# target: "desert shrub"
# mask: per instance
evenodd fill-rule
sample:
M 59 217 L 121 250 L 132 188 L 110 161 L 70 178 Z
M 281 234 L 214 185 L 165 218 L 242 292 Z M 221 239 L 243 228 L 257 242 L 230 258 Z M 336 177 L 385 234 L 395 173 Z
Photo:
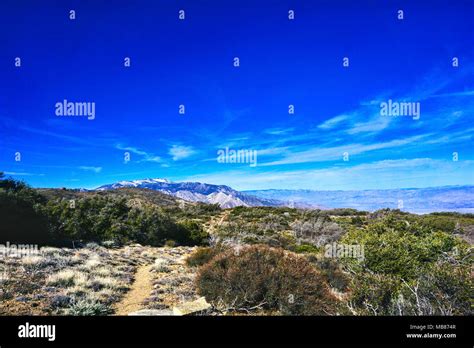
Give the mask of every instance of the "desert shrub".
M 308 260 L 313 263 L 320 271 L 322 275 L 325 279 L 331 288 L 333 288 L 341 292 L 344 292 L 348 290 L 350 279 L 347 274 L 343 272 L 339 263 L 332 259 L 326 257 L 322 258 L 316 258 L 312 260 Z
M 106 305 L 100 302 L 94 300 L 88 299 L 83 299 L 76 302 L 70 307 L 67 310 L 65 314 L 73 316 L 98 316 L 107 315 L 112 312 L 110 308 Z
M 358 315 L 457 315 L 470 313 L 469 290 L 473 285 L 469 274 L 472 263 L 469 245 L 451 234 L 433 229 L 417 222 L 396 218 L 390 215 L 363 228 L 353 228 L 342 239 L 342 243 L 364 245 L 364 258 L 358 259 L 343 258 L 342 262 L 345 268 L 351 272 L 350 298 L 349 302 L 351 307 Z
M 351 217 L 351 224 L 355 226 L 363 226 L 364 222 L 364 220 L 359 216 L 353 216 L 355 217 Z
M 202 225 L 194 221 L 190 220 L 186 220 L 179 223 L 179 227 L 183 230 L 183 236 L 181 240 L 181 244 L 186 245 L 207 245 L 209 242 L 209 234 L 203 229 Z
M 451 265 L 438 263 L 428 269 L 416 279 L 406 281 L 395 276 L 371 273 L 359 273 L 352 279 L 349 304 L 352 309 L 359 315 L 472 315 L 471 301 L 473 284 L 469 269 L 465 267 L 455 267 Z
M 331 243 L 338 240 L 343 232 L 342 228 L 336 223 L 331 221 L 329 217 L 325 216 L 320 216 L 320 217 L 294 221 L 291 226 L 297 240 L 301 241 L 308 244 L 312 244 L 318 247 Z
M 165 241 L 164 246 L 169 247 L 171 248 L 176 246 L 177 244 L 177 242 L 175 240 L 169 239 Z
M 199 270 L 196 280 L 199 293 L 217 306 L 223 306 L 229 309 L 240 310 L 248 310 L 254 308 L 261 308 L 271 310 L 278 310 L 285 315 L 322 315 L 335 313 L 337 304 L 335 299 L 330 293 L 328 287 L 320 273 L 303 257 L 277 249 L 259 245 L 242 248 L 239 252 L 229 250 L 217 256 Z
M 406 222 L 391 221 L 387 222 L 382 221 L 371 224 L 365 228 L 353 228 L 341 239 L 344 244 L 364 245 L 364 256 L 363 260 L 349 259 L 344 261 L 360 270 L 367 269 L 376 273 L 395 275 L 406 280 L 416 278 L 431 263 L 435 262 L 440 255 L 451 250 L 456 246 L 460 245 L 461 241 L 449 234 L 442 232 L 431 232 L 418 225 L 411 225 Z
M 351 208 L 334 208 L 336 209 L 332 209 L 324 211 L 324 213 L 328 215 L 343 216 L 358 216 L 362 215 L 362 216 L 367 214 L 367 212 L 363 211 L 359 211 L 355 209 Z
M 105 196 L 98 194 L 92 196 L 78 198 L 72 208 L 70 201 L 65 199 L 50 200 L 42 209 L 47 215 L 51 232 L 56 238 L 64 243 L 69 243 L 73 241 L 83 241 L 104 242 L 108 245 L 121 245 L 132 242 L 156 246 L 163 246 L 167 240 L 172 240 L 179 245 L 202 245 L 207 244 L 208 235 L 197 222 L 186 220 L 178 223 L 169 213 L 157 206 L 146 205 L 138 207 L 130 205 L 126 197 L 114 196 Z
M 394 301 L 396 298 L 400 285 L 400 279 L 391 275 L 376 274 L 367 272 L 354 277 L 351 286 L 351 296 L 349 301 L 349 305 L 357 315 L 397 315 Z
M 293 249 L 294 249 L 293 251 L 297 253 L 318 253 L 320 250 L 320 248 L 313 246 L 315 245 L 309 244 L 302 244 L 298 245 L 295 245 Z
M 433 230 L 437 230 L 450 233 L 454 232 L 456 224 L 456 220 L 454 217 L 450 216 L 437 215 L 429 214 L 430 215 L 425 215 L 417 217 L 414 217 L 414 219 L 417 219 L 421 224 L 430 228 Z
M 220 213 L 221 211 L 219 204 L 209 204 L 198 202 L 192 205 L 190 204 L 183 207 L 178 211 L 176 211 L 176 208 L 169 208 L 173 213 L 183 217 L 190 218 L 196 217 L 211 216 Z
M 400 315 L 473 315 L 473 310 L 471 305 L 472 299 L 472 291 L 474 284 L 468 267 L 458 266 L 454 266 L 443 262 L 439 262 L 431 267 L 428 271 L 420 276 L 416 281 L 404 282 L 397 302 L 397 306 Z
M 157 272 L 169 273 L 171 270 L 171 268 L 169 267 L 171 263 L 168 259 L 162 258 L 157 258 L 154 263 L 152 267 L 153 270 Z
M 222 248 L 218 247 L 201 247 L 197 249 L 194 252 L 186 258 L 186 264 L 191 267 L 195 267 L 204 265 L 208 262 L 215 256 L 222 251 Z

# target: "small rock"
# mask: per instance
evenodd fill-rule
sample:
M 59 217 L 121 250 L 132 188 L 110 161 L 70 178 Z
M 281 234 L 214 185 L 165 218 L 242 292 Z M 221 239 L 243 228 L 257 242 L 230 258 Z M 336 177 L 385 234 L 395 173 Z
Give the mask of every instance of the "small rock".
M 204 312 L 212 307 L 205 299 L 205 297 L 202 297 L 194 301 L 186 302 L 180 304 L 174 307 L 173 310 L 174 315 L 183 315 L 196 314 L 200 312 Z
M 56 287 L 43 287 L 43 291 L 46 292 L 55 292 L 57 290 Z
M 16 297 L 15 300 L 15 301 L 20 302 L 27 302 L 31 299 L 25 296 L 18 296 L 20 297 Z
M 46 298 L 46 295 L 42 294 L 36 294 L 33 296 L 33 300 L 40 300 Z
M 62 295 L 55 295 L 51 300 L 51 306 L 57 308 L 63 308 L 68 306 L 72 303 L 72 299 L 70 296 Z

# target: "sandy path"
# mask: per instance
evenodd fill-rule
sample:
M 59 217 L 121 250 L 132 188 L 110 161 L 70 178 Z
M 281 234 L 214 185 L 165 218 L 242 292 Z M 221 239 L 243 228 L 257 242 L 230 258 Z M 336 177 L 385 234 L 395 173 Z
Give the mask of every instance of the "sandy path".
M 207 232 L 212 235 L 216 232 L 217 228 L 218 227 L 227 219 L 230 213 L 230 210 L 225 210 L 216 216 L 213 216 L 209 222 L 207 228 Z
M 128 315 L 128 314 L 145 308 L 142 303 L 145 299 L 149 297 L 153 289 L 152 282 L 152 275 L 150 271 L 153 265 L 146 265 L 139 267 L 135 275 L 135 280 L 132 285 L 131 288 L 121 301 L 115 305 L 115 315 Z

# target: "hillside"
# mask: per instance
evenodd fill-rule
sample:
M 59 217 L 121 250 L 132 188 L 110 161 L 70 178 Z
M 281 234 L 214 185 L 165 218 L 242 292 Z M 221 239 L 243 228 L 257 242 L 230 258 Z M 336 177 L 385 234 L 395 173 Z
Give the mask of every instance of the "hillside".
M 472 263 L 472 248 L 474 229 L 474 215 L 448 212 L 418 215 L 397 210 L 383 209 L 372 212 L 344 209 L 321 210 L 284 207 L 236 207 L 222 210 L 218 205 L 188 202 L 153 190 L 138 188 L 122 188 L 100 191 L 87 191 L 56 189 L 32 189 L 23 183 L 8 179 L 0 180 L 0 234 L 4 252 L 0 254 L 0 314 L 81 315 L 283 315 L 471 315 Z M 7 243 L 38 243 L 41 249 L 19 257 L 10 257 Z

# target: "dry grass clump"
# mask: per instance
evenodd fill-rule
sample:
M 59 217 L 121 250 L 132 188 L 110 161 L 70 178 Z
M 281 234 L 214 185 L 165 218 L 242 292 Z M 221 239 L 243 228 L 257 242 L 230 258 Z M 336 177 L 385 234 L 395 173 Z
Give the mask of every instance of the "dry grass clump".
M 90 294 L 90 288 L 89 290 L 86 286 L 80 285 L 76 285 L 66 289 L 65 293 L 70 296 L 77 298 L 80 298 L 86 296 L 89 292 Z
M 171 271 L 170 265 L 171 263 L 168 259 L 162 258 L 158 258 L 154 260 L 156 261 L 152 267 L 152 271 L 158 272 L 167 273 Z
M 107 267 L 100 267 L 93 270 L 92 271 L 92 275 L 94 276 L 107 277 L 112 275 L 113 274 L 113 270 L 111 268 Z
M 61 248 L 49 247 L 43 247 L 40 249 L 40 253 L 45 256 L 49 256 L 60 255 L 64 252 L 63 251 Z
M 67 270 L 62 270 L 56 273 L 49 276 L 46 281 L 47 285 L 54 286 L 63 287 L 65 288 L 75 286 L 73 285 L 79 286 L 84 285 L 88 283 L 88 279 L 87 274 L 73 269 L 65 269 Z
M 28 266 L 34 266 L 36 267 L 41 266 L 47 263 L 47 259 L 43 256 L 38 256 L 34 255 L 36 256 L 29 256 L 23 257 L 21 261 L 23 265 Z
M 93 289 L 101 290 L 105 288 L 106 288 L 117 291 L 121 291 L 127 288 L 124 283 L 112 277 L 95 277 L 89 282 L 88 286 Z

